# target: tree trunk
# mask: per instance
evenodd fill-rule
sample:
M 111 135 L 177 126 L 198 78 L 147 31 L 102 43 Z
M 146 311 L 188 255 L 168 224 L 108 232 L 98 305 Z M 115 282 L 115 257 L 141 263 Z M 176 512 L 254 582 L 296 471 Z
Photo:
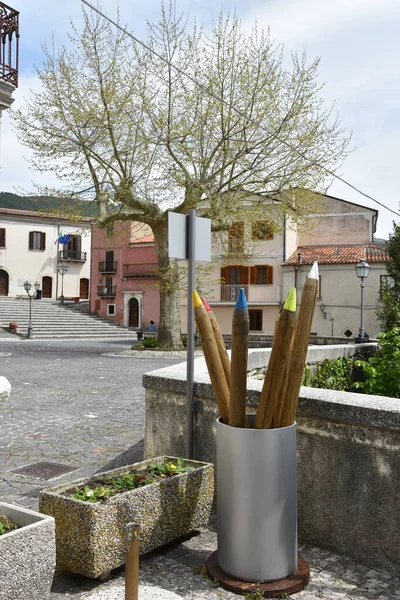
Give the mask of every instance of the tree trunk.
M 158 262 L 159 276 L 160 308 L 160 318 L 158 330 L 158 339 L 160 348 L 176 349 L 183 348 L 181 336 L 180 298 L 179 281 L 179 274 L 177 260 L 168 258 L 168 223 L 167 214 L 155 225 L 152 225 L 154 236 Z

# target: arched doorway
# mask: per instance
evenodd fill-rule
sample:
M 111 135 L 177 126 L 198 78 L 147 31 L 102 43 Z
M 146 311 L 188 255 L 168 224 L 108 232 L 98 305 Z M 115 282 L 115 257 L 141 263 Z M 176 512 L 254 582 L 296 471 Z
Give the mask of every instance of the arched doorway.
M 139 303 L 137 298 L 131 298 L 129 301 L 129 327 L 135 327 L 135 328 L 139 327 Z
M 80 298 L 83 299 L 88 299 L 89 297 L 89 279 L 87 278 L 81 278 L 80 281 Z
M 0 270 L 0 296 L 8 296 L 9 288 L 9 276 L 7 272 L 3 270 Z
M 52 277 L 48 276 L 43 276 L 42 279 L 42 298 L 52 298 Z

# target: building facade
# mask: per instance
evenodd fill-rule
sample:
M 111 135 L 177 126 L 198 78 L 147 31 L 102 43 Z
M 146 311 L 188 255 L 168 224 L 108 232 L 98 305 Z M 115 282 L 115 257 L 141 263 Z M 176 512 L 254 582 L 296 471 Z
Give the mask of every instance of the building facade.
M 90 236 L 90 219 L 83 219 L 78 223 L 72 223 L 55 216 L 34 212 L 0 208 L 0 295 L 15 297 L 26 295 L 23 285 L 26 280 L 32 284 L 38 282 L 44 299 L 58 299 L 62 293 L 61 286 L 65 298 L 89 299 L 89 290 L 91 241 Z M 56 267 L 61 263 L 67 265 L 68 269 L 62 278 Z

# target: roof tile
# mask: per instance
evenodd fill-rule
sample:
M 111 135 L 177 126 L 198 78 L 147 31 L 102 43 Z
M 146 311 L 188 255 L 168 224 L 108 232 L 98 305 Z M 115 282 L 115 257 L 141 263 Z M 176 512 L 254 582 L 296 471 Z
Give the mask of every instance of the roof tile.
M 358 263 L 362 257 L 369 263 L 376 263 L 389 262 L 391 259 L 388 253 L 384 248 L 370 244 L 362 245 L 319 246 L 299 246 L 296 250 L 287 260 L 283 265 L 306 264 L 312 264 L 316 261 L 321 264 L 335 264 Z M 301 254 L 301 260 L 299 260 L 299 254 Z

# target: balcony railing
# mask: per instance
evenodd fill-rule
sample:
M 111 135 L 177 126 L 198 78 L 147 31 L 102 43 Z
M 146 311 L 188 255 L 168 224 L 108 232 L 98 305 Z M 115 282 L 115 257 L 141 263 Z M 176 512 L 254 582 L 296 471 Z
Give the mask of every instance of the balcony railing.
M 123 277 L 158 277 L 158 263 L 148 263 L 144 264 L 123 264 Z
M 221 285 L 221 301 L 230 302 L 236 302 L 241 288 L 244 288 L 245 294 L 248 299 L 248 294 L 249 286 L 245 284 L 235 284 L 233 285 Z
M 87 259 L 87 254 L 85 251 L 84 253 L 71 250 L 62 250 L 60 251 L 59 252 L 59 260 L 65 261 L 76 262 L 85 262 Z
M 240 288 L 244 288 L 247 300 L 250 302 L 263 304 L 265 303 L 278 304 L 282 302 L 282 286 L 278 284 L 236 284 L 232 285 L 220 285 L 220 302 L 236 302 Z
M 19 12 L 1 2 L 0 3 L 0 81 L 4 81 L 18 88 L 18 69 L 19 47 Z
M 106 262 L 99 262 L 99 272 L 104 273 L 102 274 L 109 273 L 116 273 L 117 269 L 117 262 L 110 262 L 104 261 Z
M 116 288 L 115 286 L 98 286 L 98 296 L 101 298 L 115 298 Z

